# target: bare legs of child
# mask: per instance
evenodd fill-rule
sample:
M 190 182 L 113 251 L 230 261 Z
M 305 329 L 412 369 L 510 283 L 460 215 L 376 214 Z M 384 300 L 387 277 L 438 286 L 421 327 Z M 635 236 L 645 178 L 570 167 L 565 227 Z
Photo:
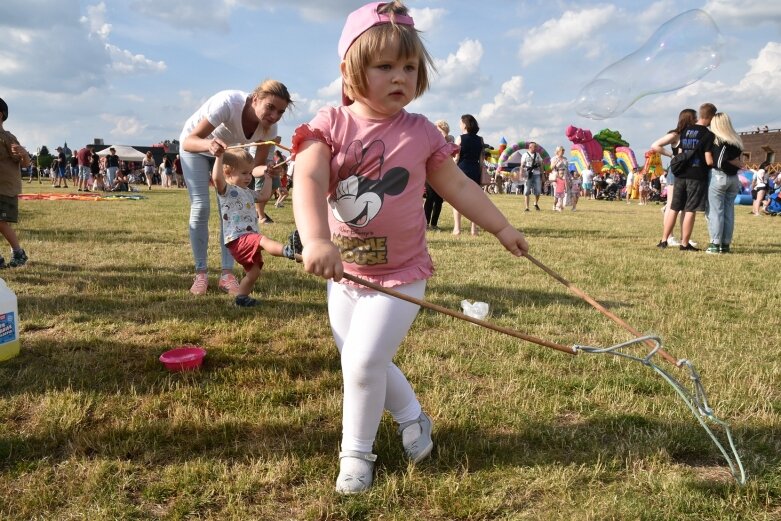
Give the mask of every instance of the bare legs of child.
M 245 275 L 238 284 L 235 299 L 235 304 L 242 307 L 251 307 L 257 305 L 258 301 L 250 296 L 250 295 L 261 272 L 262 260 L 261 262 L 252 266 L 249 270 L 246 270 Z M 280 257 L 284 256 L 283 253 L 284 246 L 278 242 L 265 236 L 261 235 L 259 241 L 260 248 L 264 251 L 274 256 Z

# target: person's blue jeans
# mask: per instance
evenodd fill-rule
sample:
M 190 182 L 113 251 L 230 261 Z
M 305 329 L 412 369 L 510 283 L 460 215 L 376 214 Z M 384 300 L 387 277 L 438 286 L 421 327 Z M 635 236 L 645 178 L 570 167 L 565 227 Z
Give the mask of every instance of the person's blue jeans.
M 179 152 L 190 202 L 189 234 L 195 265 L 195 272 L 207 272 L 207 256 L 209 235 L 208 226 L 210 211 L 210 201 L 209 184 L 211 169 L 211 158 L 200 154 L 185 152 Z M 234 260 L 223 242 L 222 220 L 219 219 L 219 241 L 221 249 L 221 262 L 223 270 L 232 270 L 234 266 Z
M 106 172 L 107 173 L 108 185 L 109 189 L 113 186 L 117 171 L 118 171 L 118 167 L 107 167 Z
M 742 186 L 737 175 L 730 176 L 719 170 L 714 168 L 710 170 L 708 192 L 708 226 L 711 243 L 719 245 L 728 245 L 732 242 L 734 226 L 734 201 Z

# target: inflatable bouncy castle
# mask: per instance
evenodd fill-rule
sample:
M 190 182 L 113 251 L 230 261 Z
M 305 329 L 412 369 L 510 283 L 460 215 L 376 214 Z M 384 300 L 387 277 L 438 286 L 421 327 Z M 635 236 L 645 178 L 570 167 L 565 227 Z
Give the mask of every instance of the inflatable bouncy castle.
M 567 138 L 573 143 L 570 153 L 570 162 L 574 164 L 576 171 L 581 172 L 587 165 L 596 173 L 600 173 L 605 168 L 613 168 L 621 170 L 625 175 L 638 168 L 635 156 L 628 143 L 622 139 L 620 132 L 607 129 L 603 129 L 594 137 L 588 129 L 582 129 L 569 125 L 565 131 Z
M 511 145 L 508 144 L 504 150 L 500 155 L 498 160 L 498 164 L 501 169 L 506 170 L 512 169 L 508 165 L 520 163 L 520 159 L 523 152 L 527 150 L 529 142 L 523 141 L 519 141 Z M 544 172 L 550 172 L 550 155 L 538 142 L 537 147 L 537 151 L 543 159 L 543 168 Z
M 744 170 L 740 170 L 737 175 L 741 183 L 741 190 L 735 198 L 734 204 L 747 205 L 752 205 L 753 201 L 753 197 L 751 192 L 751 188 L 754 172 L 748 168 Z
M 661 159 L 661 155 L 653 150 L 645 151 L 645 162 L 641 171 L 648 174 L 651 179 L 658 177 L 664 173 L 664 168 Z
M 633 151 L 629 147 L 629 143 L 624 140 L 619 131 L 611 130 L 606 128 L 597 133 L 593 138 L 602 145 L 603 153 L 602 158 L 604 166 L 622 171 L 625 176 L 638 168 L 637 162 Z
M 596 173 L 601 172 L 602 166 L 603 149 L 599 142 L 594 139 L 590 131 L 586 129 L 582 129 L 569 125 L 565 131 L 566 136 L 573 143 L 570 153 L 570 162 L 574 164 L 577 171 L 582 172 L 587 166 Z

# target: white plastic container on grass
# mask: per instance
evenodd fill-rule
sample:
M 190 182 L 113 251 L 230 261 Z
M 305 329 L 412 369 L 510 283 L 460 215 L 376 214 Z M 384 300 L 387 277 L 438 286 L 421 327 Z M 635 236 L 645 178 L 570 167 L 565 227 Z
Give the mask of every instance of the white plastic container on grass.
M 467 300 L 462 300 L 461 304 L 464 314 L 470 317 L 482 320 L 486 318 L 489 312 L 489 305 L 486 303 L 477 301 L 473 303 Z
M 18 355 L 20 351 L 19 330 L 17 299 L 13 291 L 8 287 L 3 279 L 0 279 L 0 361 L 4 361 L 12 358 Z

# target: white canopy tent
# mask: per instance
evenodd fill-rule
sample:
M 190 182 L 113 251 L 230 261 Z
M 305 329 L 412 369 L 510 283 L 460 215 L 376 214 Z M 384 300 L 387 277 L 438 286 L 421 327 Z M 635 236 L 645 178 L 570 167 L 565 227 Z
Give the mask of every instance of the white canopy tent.
M 120 160 L 138 162 L 144 160 L 145 154 L 130 146 L 120 145 L 113 145 L 97 153 L 98 156 L 106 156 L 110 154 L 110 148 L 114 148 Z

